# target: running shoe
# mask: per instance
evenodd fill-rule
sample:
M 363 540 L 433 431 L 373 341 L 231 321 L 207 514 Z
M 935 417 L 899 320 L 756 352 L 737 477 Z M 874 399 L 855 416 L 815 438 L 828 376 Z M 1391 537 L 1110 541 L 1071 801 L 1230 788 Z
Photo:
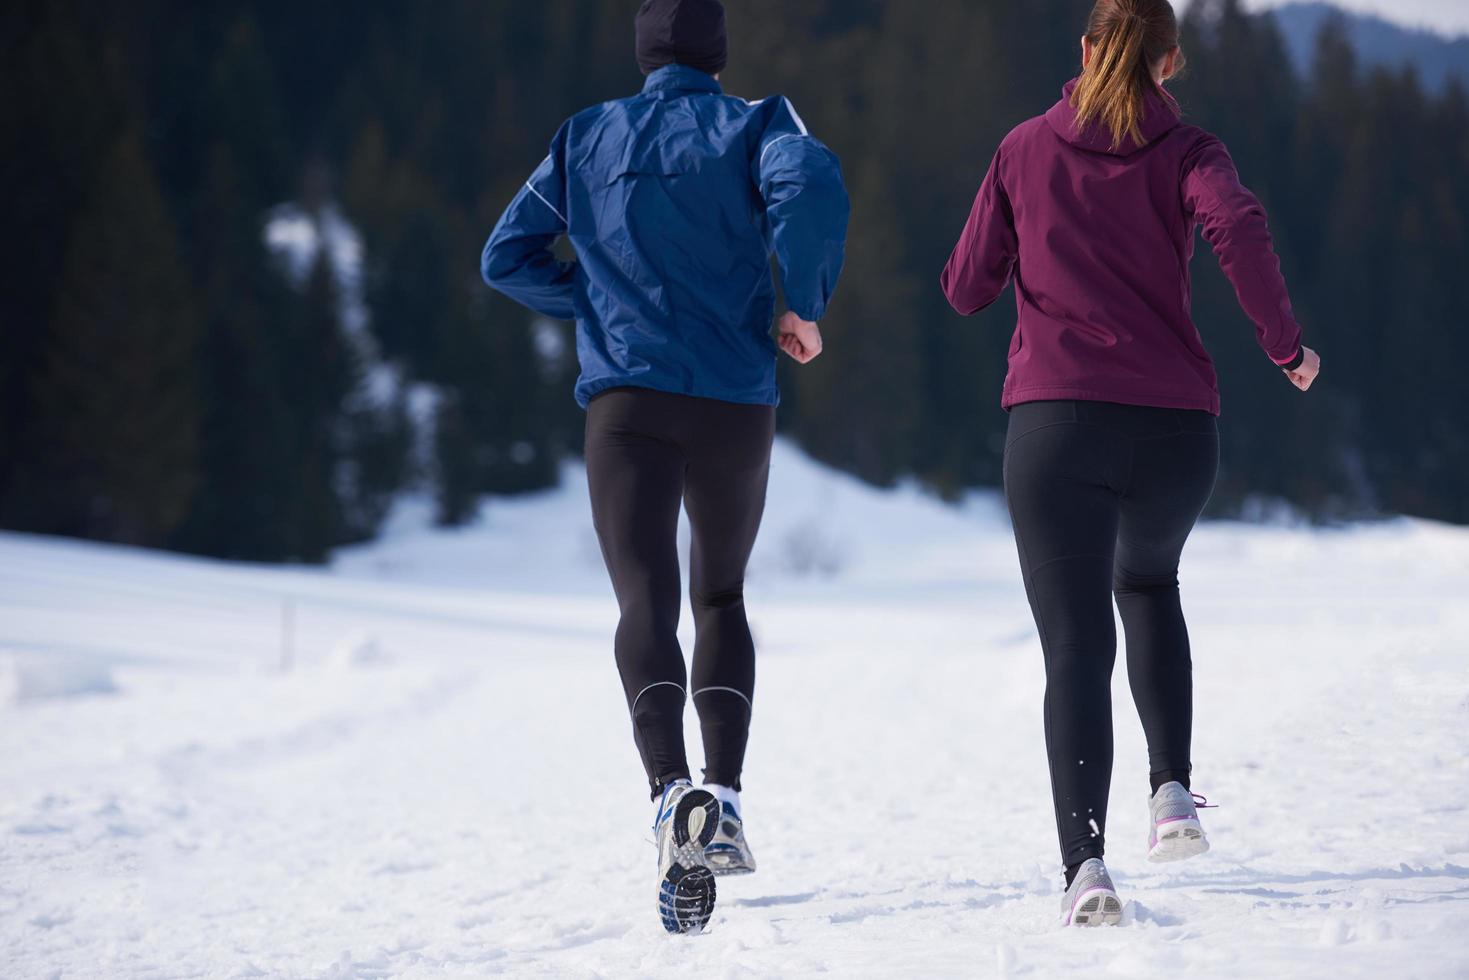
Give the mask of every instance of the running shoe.
M 1062 926 L 1097 926 L 1118 924 L 1122 917 L 1122 904 L 1102 860 L 1093 857 L 1082 864 L 1062 899 Z
M 1182 860 L 1209 851 L 1209 844 L 1198 817 L 1198 800 L 1176 780 L 1162 785 L 1150 800 L 1151 827 L 1147 858 L 1155 863 Z
M 664 928 L 674 934 L 702 932 L 712 915 L 716 896 L 714 874 L 705 855 L 705 849 L 713 838 L 719 821 L 719 804 L 712 794 L 682 781 L 666 786 L 659 803 L 654 829 L 659 855 L 658 913 Z
M 742 820 L 732 803 L 725 801 L 722 805 L 722 813 L 713 838 L 704 850 L 709 864 L 716 875 L 736 875 L 753 873 L 756 869 L 756 863 L 744 834 Z

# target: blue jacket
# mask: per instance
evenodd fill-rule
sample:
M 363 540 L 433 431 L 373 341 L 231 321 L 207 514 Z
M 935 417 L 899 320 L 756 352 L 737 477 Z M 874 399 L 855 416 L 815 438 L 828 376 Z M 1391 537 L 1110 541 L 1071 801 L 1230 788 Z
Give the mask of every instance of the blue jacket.
M 571 118 L 556 133 L 548 155 L 510 204 L 484 247 L 481 270 L 486 283 L 544 316 L 577 321 L 577 349 L 581 370 L 575 394 L 582 407 L 599 391 L 618 386 L 634 386 L 740 403 L 777 404 L 770 254 L 776 254 L 788 307 L 807 321 L 823 318 L 843 263 L 849 204 L 837 158 L 808 132 L 788 100 L 778 96 L 754 103 L 724 95 L 717 80 L 702 71 L 674 64 L 651 73 L 640 95 L 596 106 Z M 558 262 L 551 245 L 565 233 L 578 261 Z

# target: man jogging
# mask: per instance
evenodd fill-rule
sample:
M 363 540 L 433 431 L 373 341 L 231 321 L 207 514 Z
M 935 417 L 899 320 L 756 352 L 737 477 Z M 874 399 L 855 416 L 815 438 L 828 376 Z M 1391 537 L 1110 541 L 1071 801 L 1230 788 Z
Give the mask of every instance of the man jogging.
M 744 574 L 762 515 L 775 422 L 777 346 L 804 365 L 822 351 L 819 327 L 843 264 L 849 204 L 836 157 L 811 135 L 787 98 L 749 102 L 723 94 L 718 78 L 728 59 L 724 9 L 719 0 L 646 0 L 636 16 L 637 61 L 647 79 L 641 94 L 590 108 L 561 125 L 546 157 L 504 213 L 483 251 L 482 274 L 487 284 L 547 317 L 576 320 L 580 376 L 574 394 L 587 413 L 585 450 L 594 522 L 620 609 L 614 651 L 639 749 L 657 805 L 654 828 L 659 849 L 658 910 L 668 932 L 699 931 L 713 914 L 716 873 L 753 872 L 755 864 L 744 838 L 738 795 L 753 698 L 754 650 L 742 600 Z M 681 592 L 676 537 L 681 503 L 692 525 L 690 592 L 696 635 L 691 679 L 676 637 Z M 692 787 L 683 738 L 683 709 L 691 697 L 700 720 L 706 759 L 703 788 Z M 779 264 L 787 307 L 773 340 L 772 252 Z M 565 234 L 578 261 L 558 262 L 551 245 Z

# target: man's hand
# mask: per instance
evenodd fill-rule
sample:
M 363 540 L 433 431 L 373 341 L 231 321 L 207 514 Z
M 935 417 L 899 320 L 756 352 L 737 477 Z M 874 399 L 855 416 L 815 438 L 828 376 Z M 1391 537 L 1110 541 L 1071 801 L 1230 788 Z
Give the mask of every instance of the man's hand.
M 807 364 L 822 352 L 822 338 L 818 325 L 814 322 L 804 320 L 794 313 L 788 311 L 781 316 L 777 323 L 777 341 L 780 348 L 799 363 Z
M 1302 347 L 1303 359 L 1301 364 L 1293 371 L 1284 371 L 1290 381 L 1302 391 L 1307 391 L 1319 374 L 1321 363 L 1319 355 L 1313 350 L 1307 347 Z

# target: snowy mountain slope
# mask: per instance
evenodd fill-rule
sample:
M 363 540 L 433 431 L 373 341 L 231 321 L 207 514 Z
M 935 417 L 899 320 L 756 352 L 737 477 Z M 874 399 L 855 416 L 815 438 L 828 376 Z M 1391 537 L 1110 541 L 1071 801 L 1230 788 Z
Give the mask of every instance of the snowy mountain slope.
M 1184 583 L 1195 638 L 1198 788 L 1223 806 L 1206 814 L 1216 850 L 1182 867 L 1146 864 L 1145 755 L 1120 666 L 1114 691 L 1119 735 L 1108 857 L 1129 909 L 1124 927 L 1078 934 L 1052 927 L 1059 891 L 1040 725 L 1041 662 L 1001 508 L 987 495 L 948 509 L 909 489 L 875 492 L 780 447 L 749 597 L 762 657 L 745 801 L 760 873 L 723 882 L 710 934 L 670 940 L 654 917 L 650 813 L 609 651 L 616 609 L 604 584 L 579 470 L 555 493 L 489 504 L 477 525 L 460 533 L 429 530 L 427 505 L 403 507 L 382 542 L 344 553 L 330 572 L 226 565 L 63 541 L 0 534 L 0 977 L 660 977 L 685 967 L 712 976 L 1053 977 L 1084 968 L 1127 977 L 1465 977 L 1469 960 L 1469 532 L 1406 521 L 1336 532 L 1208 524 L 1185 556 Z

